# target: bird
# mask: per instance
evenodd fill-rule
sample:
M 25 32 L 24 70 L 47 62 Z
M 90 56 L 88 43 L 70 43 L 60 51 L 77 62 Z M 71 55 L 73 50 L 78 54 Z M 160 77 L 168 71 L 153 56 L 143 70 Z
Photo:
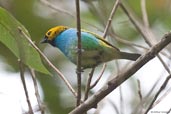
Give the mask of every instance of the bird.
M 105 40 L 104 38 L 97 34 L 87 30 L 81 29 L 81 67 L 82 69 L 93 68 L 103 63 L 105 63 L 115 59 L 125 59 L 134 61 L 138 59 L 141 55 L 137 53 L 133 53 L 123 52 Z M 46 33 L 44 37 L 41 41 L 41 43 L 48 43 L 52 45 L 54 47 L 58 48 L 72 63 L 77 64 L 78 53 L 78 49 L 77 46 L 78 42 L 77 29 L 75 28 L 71 28 L 67 26 L 65 26 L 59 25 L 61 26 L 56 26 L 52 28 L 49 29 Z

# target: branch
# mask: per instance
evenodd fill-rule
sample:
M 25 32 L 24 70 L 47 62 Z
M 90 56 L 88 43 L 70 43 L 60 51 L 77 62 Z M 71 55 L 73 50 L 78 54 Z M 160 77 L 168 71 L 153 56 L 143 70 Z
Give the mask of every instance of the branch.
M 37 100 L 38 106 L 39 111 L 40 109 L 41 114 L 45 114 L 45 106 L 41 100 L 40 95 L 38 89 L 38 85 L 36 80 L 36 76 L 34 70 L 31 68 L 29 68 L 29 71 L 31 75 L 33 82 L 35 91 L 35 95 Z
M 41 3 L 45 5 L 53 10 L 58 12 L 64 14 L 68 15 L 74 18 L 75 18 L 74 14 L 67 11 L 67 10 L 61 8 L 55 7 L 57 6 L 51 3 L 47 0 L 39 0 L 40 2 Z
M 142 14 L 143 22 L 146 27 L 149 27 L 149 24 L 147 12 L 146 9 L 147 11 L 146 4 L 146 0 L 141 0 L 141 8 Z
M 141 80 L 137 79 L 138 87 L 138 93 L 140 101 L 142 101 L 142 97 L 141 86 L 140 81 Z
M 107 23 L 104 31 L 103 37 L 104 39 L 107 35 L 107 33 L 111 24 L 112 20 L 117 9 L 120 2 L 120 0 L 117 0 L 114 5 L 110 15 Z
M 81 102 L 81 58 L 82 54 L 81 50 L 82 52 L 81 37 L 81 29 L 80 14 L 80 5 L 79 0 L 75 0 L 76 6 L 76 10 L 77 24 L 77 31 L 78 43 L 77 46 L 78 50 L 77 54 L 78 52 L 77 65 L 77 72 L 76 70 L 77 76 L 77 87 L 78 85 L 77 92 L 77 106 L 79 106 Z
M 171 91 L 171 88 L 169 88 L 162 96 L 155 101 L 155 104 L 154 102 L 152 108 L 159 104 L 162 100 L 163 102 L 163 99 L 167 97 L 167 94 L 168 96 Z M 166 78 L 166 80 L 167 80 L 167 79 Z
M 28 106 L 29 110 L 29 114 L 34 114 L 33 111 L 31 104 L 31 101 L 30 101 L 28 92 L 25 79 L 24 72 L 24 67 L 22 62 L 19 58 L 18 62 L 20 71 L 20 76 L 23 86 L 26 98 L 26 99 Z
M 145 112 L 145 114 L 149 113 L 148 112 L 152 107 L 157 98 L 161 92 L 163 90 L 164 90 L 171 77 L 171 73 L 166 79 L 156 94 L 149 106 Z
M 166 34 L 165 34 L 163 38 L 162 38 L 160 42 L 155 45 L 147 52 L 143 55 L 129 68 L 116 76 L 115 76 L 116 78 L 111 79 L 106 85 L 93 95 L 87 100 L 79 106 L 70 112 L 69 114 L 80 114 L 87 111 L 88 110 L 95 106 L 99 102 L 106 96 L 110 93 L 125 81 L 129 78 L 135 73 L 144 65 L 149 61 L 155 57 L 161 50 L 171 42 L 171 32 L 170 32 Z
M 89 74 L 86 87 L 85 90 L 85 92 L 84 101 L 88 99 L 88 95 L 91 88 L 92 89 L 90 85 L 91 83 L 94 72 L 95 68 L 92 68 L 91 72 Z
M 103 68 L 101 69 L 100 74 L 96 80 L 90 87 L 90 89 L 94 88 L 100 80 L 103 75 L 104 72 L 106 67 L 106 64 L 103 64 Z

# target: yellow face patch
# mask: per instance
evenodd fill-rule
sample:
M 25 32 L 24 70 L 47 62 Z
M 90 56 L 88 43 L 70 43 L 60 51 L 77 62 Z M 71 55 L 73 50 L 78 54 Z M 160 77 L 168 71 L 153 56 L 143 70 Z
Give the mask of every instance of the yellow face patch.
M 46 36 L 48 40 L 52 40 L 63 31 L 69 28 L 65 26 L 57 26 L 55 27 L 54 27 L 50 29 L 47 31 Z

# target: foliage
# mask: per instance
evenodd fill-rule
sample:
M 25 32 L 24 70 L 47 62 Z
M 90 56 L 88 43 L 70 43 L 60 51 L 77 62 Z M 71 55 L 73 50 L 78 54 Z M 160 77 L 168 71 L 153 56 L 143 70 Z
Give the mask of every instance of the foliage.
M 32 68 L 40 72 L 47 74 L 49 74 L 49 73 L 46 69 L 42 63 L 39 55 L 35 50 L 33 47 L 31 47 L 22 34 L 21 34 L 19 29 L 20 29 L 26 33 L 29 37 L 29 35 L 25 28 L 14 18 L 5 10 L 2 8 L 0 8 L 0 15 L 1 13 L 0 20 L 0 29 L 1 33 L 0 38 L 1 43 L 2 43 L 8 48 L 9 48 L 12 53 L 19 59 L 27 65 L 28 65 L 28 67 Z

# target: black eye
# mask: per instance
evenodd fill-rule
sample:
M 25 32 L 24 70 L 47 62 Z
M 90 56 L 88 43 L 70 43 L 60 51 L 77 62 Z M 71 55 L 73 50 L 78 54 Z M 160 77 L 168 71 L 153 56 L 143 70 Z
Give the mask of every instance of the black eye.
M 51 31 L 50 31 L 47 33 L 48 37 L 51 33 Z

